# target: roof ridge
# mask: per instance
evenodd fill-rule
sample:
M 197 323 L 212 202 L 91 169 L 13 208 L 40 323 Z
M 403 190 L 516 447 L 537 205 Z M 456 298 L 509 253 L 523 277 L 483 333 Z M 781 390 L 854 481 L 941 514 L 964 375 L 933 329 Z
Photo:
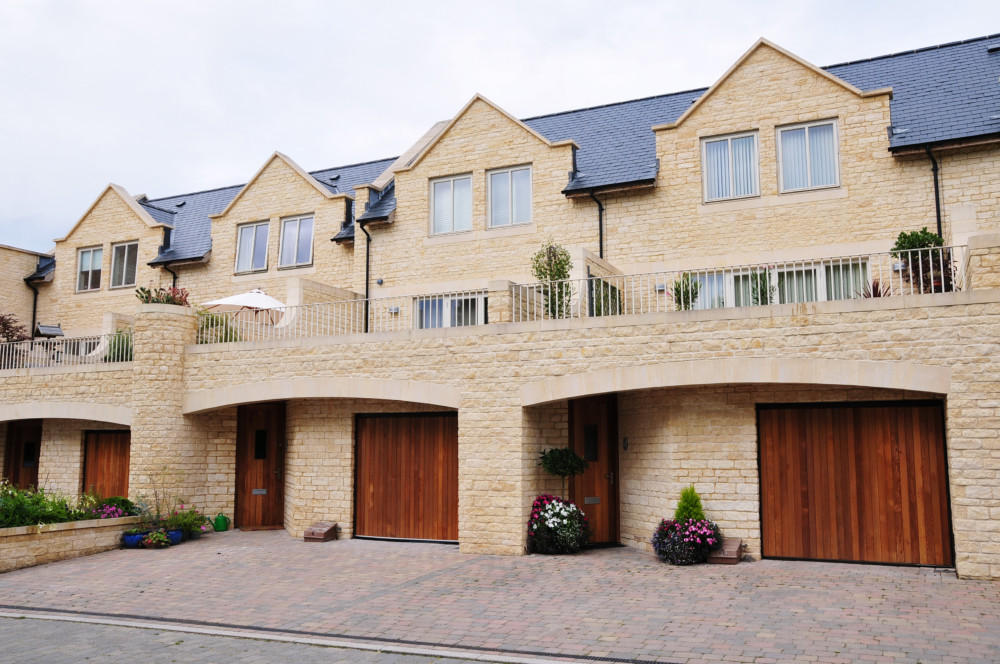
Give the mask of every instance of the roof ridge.
M 307 171 L 311 175 L 321 172 L 349 168 L 382 162 L 387 161 L 395 161 L 398 157 L 394 157 L 377 159 L 338 166 L 314 170 L 315 171 Z
M 177 214 L 177 210 L 169 210 L 153 205 L 149 204 L 148 199 L 145 201 L 137 201 L 141 206 L 147 207 L 166 213 L 173 214 Z
M 868 62 L 939 49 L 983 41 L 1000 37 L 999 33 L 972 38 L 914 49 L 854 60 L 821 66 L 822 69 L 828 69 L 841 66 L 856 64 L 864 62 Z
M 656 99 L 678 95 L 688 94 L 701 91 L 706 91 L 708 87 L 699 87 L 686 90 L 672 92 L 631 99 L 569 110 L 538 115 L 520 119 L 524 122 L 538 119 L 557 116 L 609 107 Z

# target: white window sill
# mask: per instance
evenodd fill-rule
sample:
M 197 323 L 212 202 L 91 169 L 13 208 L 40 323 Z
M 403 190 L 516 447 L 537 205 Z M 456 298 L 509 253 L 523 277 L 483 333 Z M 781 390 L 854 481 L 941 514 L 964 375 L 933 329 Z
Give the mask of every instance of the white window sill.
M 433 246 L 461 242 L 481 240 L 488 240 L 505 237 L 534 234 L 538 231 L 534 223 L 492 228 L 483 230 L 465 231 L 458 233 L 435 235 L 430 236 L 424 239 L 423 246 Z
M 697 205 L 697 214 L 707 214 L 803 203 L 808 203 L 847 198 L 849 193 L 847 187 L 839 187 L 791 192 L 745 199 L 723 201 Z

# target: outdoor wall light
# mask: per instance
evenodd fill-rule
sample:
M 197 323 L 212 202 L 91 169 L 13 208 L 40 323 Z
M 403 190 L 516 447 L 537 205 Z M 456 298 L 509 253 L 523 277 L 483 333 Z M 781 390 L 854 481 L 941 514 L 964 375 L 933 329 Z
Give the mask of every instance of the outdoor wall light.
M 400 311 L 400 307 L 396 306 L 393 306 L 388 308 L 388 313 L 396 315 L 398 315 Z
M 657 283 L 655 286 L 655 291 L 658 293 L 665 293 L 667 288 L 665 283 Z

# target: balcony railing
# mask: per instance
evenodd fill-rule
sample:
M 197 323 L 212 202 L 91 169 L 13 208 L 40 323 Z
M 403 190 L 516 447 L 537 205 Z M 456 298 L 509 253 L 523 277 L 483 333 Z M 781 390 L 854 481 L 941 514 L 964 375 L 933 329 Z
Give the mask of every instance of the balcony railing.
M 0 343 L 0 369 L 37 368 L 129 362 L 133 360 L 132 332 L 123 330 L 115 333 L 93 336 L 35 340 L 16 342 Z
M 270 309 L 248 309 L 240 311 L 219 313 L 205 312 L 200 315 L 197 343 L 204 344 L 281 340 L 373 332 L 384 332 L 478 325 L 487 323 L 485 290 L 467 291 L 368 299 L 346 300 Z
M 514 286 L 512 292 L 512 320 L 516 322 L 728 308 L 854 299 L 897 297 L 907 295 L 951 292 L 962 289 L 966 247 L 954 246 L 872 254 L 676 271 L 594 277 Z

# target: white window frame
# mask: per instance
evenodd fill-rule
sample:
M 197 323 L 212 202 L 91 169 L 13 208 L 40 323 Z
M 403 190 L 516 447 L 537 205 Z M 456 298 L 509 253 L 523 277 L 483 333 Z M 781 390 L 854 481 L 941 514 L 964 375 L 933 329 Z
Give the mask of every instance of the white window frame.
M 252 258 L 255 253 L 257 233 L 255 229 L 252 235 L 253 239 L 250 250 L 251 256 L 251 268 L 248 270 L 239 270 L 240 249 L 240 234 L 244 228 L 264 226 L 268 227 L 267 242 L 270 241 L 270 220 L 241 224 L 236 227 L 236 245 L 234 271 L 235 274 L 246 274 L 264 272 L 268 271 L 269 257 L 269 252 L 265 249 L 264 260 L 264 267 L 255 269 L 252 265 Z
M 487 188 L 488 195 L 487 200 L 488 228 L 506 228 L 531 224 L 533 220 L 533 179 L 532 166 L 528 164 L 491 170 L 486 172 Z M 492 203 L 493 199 L 492 176 L 504 173 L 508 174 L 508 203 L 510 214 L 510 221 L 506 223 L 494 223 L 492 215 Z M 514 222 L 514 200 L 513 173 L 527 170 L 528 174 L 529 219 L 526 221 Z
M 114 289 L 134 287 L 136 285 L 138 274 L 138 241 L 128 241 L 112 244 L 111 247 L 111 259 L 109 289 Z M 116 248 L 125 247 L 125 258 L 124 256 L 125 265 L 123 265 L 122 274 L 123 282 L 116 285 L 114 281 Z M 135 246 L 135 268 L 132 282 L 127 284 L 124 280 L 127 272 L 128 250 L 129 246 Z
M 313 259 L 315 235 L 315 218 L 314 214 L 304 214 L 280 219 L 280 230 L 278 264 L 279 269 L 284 269 L 308 266 L 313 265 Z M 302 262 L 282 263 L 282 259 L 285 242 L 285 228 L 288 223 L 295 222 L 295 247 L 297 252 L 300 227 L 300 222 L 307 219 L 312 221 L 312 225 L 308 261 Z
M 430 223 L 429 233 L 433 236 L 439 236 L 451 234 L 472 232 L 472 210 L 474 207 L 471 200 L 473 195 L 473 178 L 471 173 L 465 173 L 451 176 L 434 178 L 429 181 Z M 435 218 L 434 218 L 436 206 L 435 193 L 435 184 L 444 182 L 451 182 L 451 193 L 452 225 L 451 230 L 441 231 L 439 232 L 435 231 Z M 455 229 L 455 216 L 454 193 L 455 191 L 454 182 L 458 180 L 468 180 L 470 191 L 470 225 L 469 229 Z
M 777 169 L 779 193 L 791 193 L 841 187 L 839 140 L 839 128 L 837 119 L 826 119 L 776 127 L 776 134 Z M 835 184 L 812 186 L 812 166 L 809 148 L 809 127 L 831 125 L 833 129 L 835 172 Z M 798 129 L 805 129 L 806 144 L 807 176 L 809 183 L 806 187 L 791 189 L 784 189 L 782 145 L 781 136 L 783 132 Z
M 487 300 L 485 293 L 463 293 L 465 294 L 434 295 L 413 297 L 413 329 L 436 329 L 462 326 L 485 325 Z M 476 321 L 457 326 L 452 318 L 452 301 L 476 300 Z M 442 314 L 440 325 L 421 325 L 420 312 L 421 303 L 441 301 Z
M 99 268 L 102 280 L 104 275 L 103 264 L 103 246 L 92 246 L 77 249 L 77 268 L 75 282 L 76 292 L 91 292 L 101 290 L 101 285 L 94 287 L 90 287 L 83 289 L 80 288 L 81 261 L 83 253 L 90 253 L 90 263 L 91 267 L 88 271 L 88 287 L 92 282 L 92 274 L 94 270 L 93 263 L 93 251 L 101 251 L 101 264 Z
M 753 130 L 731 134 L 701 137 L 701 158 L 703 193 L 703 203 L 709 203 L 760 197 L 760 153 L 758 131 Z M 732 195 L 726 197 L 714 198 L 708 198 L 708 174 L 706 154 L 709 143 L 726 141 L 729 160 L 729 191 L 734 192 L 734 179 L 732 140 L 746 137 L 752 137 L 754 141 L 753 154 L 754 167 L 753 171 L 755 191 L 753 193 L 738 196 Z

